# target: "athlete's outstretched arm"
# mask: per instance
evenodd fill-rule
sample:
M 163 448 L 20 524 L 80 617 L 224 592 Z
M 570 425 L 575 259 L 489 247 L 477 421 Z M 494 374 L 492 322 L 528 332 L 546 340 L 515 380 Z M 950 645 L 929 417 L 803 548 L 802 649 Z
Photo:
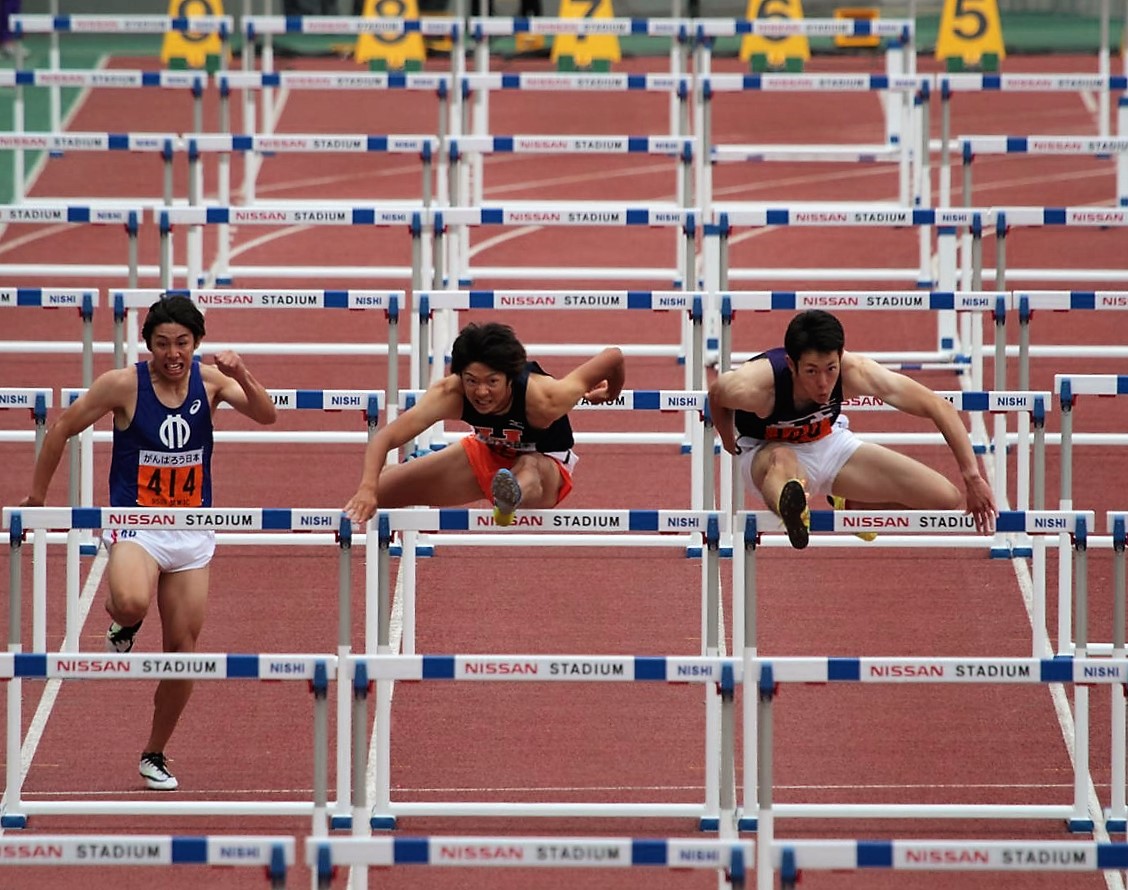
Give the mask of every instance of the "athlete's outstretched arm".
M 50 427 L 45 435 L 34 470 L 29 494 L 22 502 L 21 506 L 40 506 L 44 504 L 48 488 L 64 451 L 69 438 L 81 432 L 107 414 L 126 405 L 131 398 L 131 386 L 136 378 L 132 368 L 108 371 L 96 378 L 89 389 L 66 409 Z
M 945 440 L 957 463 L 965 486 L 967 510 L 973 515 L 980 531 L 989 531 L 998 512 L 993 493 L 981 473 L 968 432 L 960 415 L 953 405 L 913 379 L 884 367 L 870 359 L 846 353 L 843 360 L 844 396 L 849 397 L 861 395 L 875 396 L 906 413 L 931 420 Z
M 621 350 L 616 347 L 608 347 L 560 379 L 536 377 L 537 394 L 536 405 L 529 405 L 536 415 L 536 426 L 545 426 L 566 414 L 583 398 L 597 404 L 613 400 L 619 396 L 625 382 L 625 361 Z
M 439 421 L 460 418 L 462 410 L 462 386 L 458 375 L 451 374 L 438 381 L 427 390 L 415 405 L 378 430 L 373 436 L 366 447 L 363 464 L 362 477 L 356 492 L 344 507 L 344 512 L 355 522 L 362 522 L 371 518 L 377 508 L 379 478 L 385 466 L 389 453 L 410 441 Z

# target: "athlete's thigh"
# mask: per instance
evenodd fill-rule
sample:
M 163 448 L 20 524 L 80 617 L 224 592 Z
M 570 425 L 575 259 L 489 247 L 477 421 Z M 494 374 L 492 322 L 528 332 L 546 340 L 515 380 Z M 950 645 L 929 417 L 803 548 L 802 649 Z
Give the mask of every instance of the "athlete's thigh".
M 210 565 L 199 568 L 161 574 L 158 584 L 158 606 L 161 614 L 163 646 L 165 651 L 193 651 L 204 621 L 210 577 Z
M 400 464 L 387 467 L 380 475 L 378 486 L 378 507 L 397 508 L 417 505 L 432 506 L 457 506 L 484 498 L 463 448 L 456 442 L 438 451 Z
M 119 540 L 110 546 L 106 572 L 110 598 L 119 607 L 127 603 L 147 605 L 161 572 L 155 559 L 138 543 L 127 540 Z
M 952 485 L 944 476 L 920 462 L 901 453 L 874 443 L 863 443 L 848 460 L 834 480 L 833 493 L 851 500 L 873 503 L 898 503 L 907 507 L 930 508 L 951 500 Z
M 557 461 L 542 453 L 526 453 L 520 455 L 514 463 L 513 469 L 515 473 L 533 472 L 539 477 L 541 494 L 539 499 L 528 497 L 522 497 L 522 506 L 528 509 L 546 509 L 555 506 L 558 500 L 562 481 L 560 466 Z

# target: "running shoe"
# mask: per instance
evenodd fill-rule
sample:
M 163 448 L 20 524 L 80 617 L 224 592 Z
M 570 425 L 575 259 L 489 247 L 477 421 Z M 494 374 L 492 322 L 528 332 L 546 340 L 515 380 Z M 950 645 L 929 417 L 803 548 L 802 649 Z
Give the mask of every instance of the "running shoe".
M 834 510 L 843 510 L 847 509 L 845 498 L 832 495 L 827 495 L 827 501 Z M 877 532 L 871 531 L 855 532 L 855 536 L 865 541 L 869 542 L 875 540 L 877 536 Z
M 493 517 L 496 524 L 500 526 L 508 526 L 512 524 L 516 509 L 520 502 L 522 495 L 520 486 L 511 470 L 503 468 L 498 471 L 493 478 L 491 490 L 493 505 Z
M 791 479 L 785 483 L 780 493 L 777 509 L 777 513 L 782 519 L 792 547 L 796 549 L 803 549 L 808 546 L 809 538 L 810 517 L 805 489 L 799 479 Z
M 164 790 L 169 791 L 178 789 L 178 781 L 168 768 L 169 761 L 162 752 L 146 752 L 141 755 L 139 767 L 139 773 L 145 780 L 148 787 L 153 790 Z
M 113 621 L 105 634 L 105 651 L 125 654 L 131 651 L 134 645 L 135 637 L 143 622 L 139 622 L 131 626 L 123 626 Z

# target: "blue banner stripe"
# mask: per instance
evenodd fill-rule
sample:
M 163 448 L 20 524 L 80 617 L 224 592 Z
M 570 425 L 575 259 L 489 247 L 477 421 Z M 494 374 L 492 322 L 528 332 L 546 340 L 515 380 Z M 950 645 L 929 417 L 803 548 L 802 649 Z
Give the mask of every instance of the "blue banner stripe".
M 1042 659 L 1040 663 L 1040 681 L 1045 682 L 1071 682 L 1073 677 L 1073 658 L 1069 656 L 1058 656 L 1050 659 Z
M 264 508 L 262 511 L 262 526 L 263 530 L 288 530 L 292 528 L 292 513 L 290 509 L 276 508 Z
M 640 865 L 663 866 L 667 864 L 668 860 L 667 842 L 662 840 L 648 839 L 632 839 L 631 865 Z
M 83 508 L 72 508 L 71 513 L 71 524 L 72 528 L 77 528 L 96 529 L 101 528 L 101 508 L 94 508 L 87 507 Z
M 658 531 L 658 510 L 631 510 L 629 513 L 629 530 L 634 531 Z
M 463 508 L 441 508 L 439 511 L 439 530 L 451 531 L 452 530 L 469 530 L 469 512 Z
M 45 678 L 47 674 L 47 659 L 46 654 L 28 653 L 14 653 L 14 676 L 19 677 Z
M 395 838 L 393 842 L 393 861 L 397 864 L 427 864 L 429 860 L 429 844 L 426 838 Z
M 296 393 L 296 408 L 300 410 L 308 409 L 313 410 L 322 409 L 324 404 L 323 392 L 319 390 L 298 390 Z
M 968 411 L 987 411 L 989 403 L 989 398 L 987 392 L 967 392 L 962 395 L 963 410 Z
M 657 391 L 635 391 L 634 396 L 634 408 L 644 410 L 657 410 L 660 406 L 660 393 Z
M 453 656 L 428 656 L 423 656 L 422 675 L 424 679 L 455 679 L 455 660 Z
M 171 858 L 173 863 L 182 864 L 192 863 L 197 864 L 207 864 L 207 842 L 205 837 L 173 837 L 171 843 Z
M 658 656 L 639 656 L 634 659 L 635 680 L 652 680 L 665 681 L 667 672 L 666 658 Z
M 252 679 L 260 677 L 259 662 L 259 656 L 251 654 L 240 654 L 234 653 L 227 655 L 227 670 L 226 677 L 231 678 L 237 678 Z
M 889 841 L 863 841 L 857 841 L 857 867 L 862 868 L 891 868 L 893 864 L 893 843 Z
M 1128 867 L 1128 844 L 1122 843 L 1101 842 L 1097 843 L 1097 869 L 1115 869 L 1122 870 Z
M 859 658 L 831 657 L 827 659 L 827 673 L 829 681 L 858 681 L 861 677 L 861 662 Z

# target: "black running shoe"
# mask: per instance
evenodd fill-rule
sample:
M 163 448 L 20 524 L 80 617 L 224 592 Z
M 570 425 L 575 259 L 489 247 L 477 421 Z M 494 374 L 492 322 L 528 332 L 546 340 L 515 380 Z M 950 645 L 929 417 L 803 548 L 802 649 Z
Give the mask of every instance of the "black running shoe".
M 107 652 L 128 653 L 133 649 L 135 637 L 143 622 L 139 622 L 131 626 L 123 626 L 113 621 L 105 634 L 105 647 Z
M 805 489 L 799 479 L 791 479 L 783 486 L 779 498 L 777 511 L 783 522 L 792 547 L 796 549 L 803 549 L 808 546 L 810 517 Z

